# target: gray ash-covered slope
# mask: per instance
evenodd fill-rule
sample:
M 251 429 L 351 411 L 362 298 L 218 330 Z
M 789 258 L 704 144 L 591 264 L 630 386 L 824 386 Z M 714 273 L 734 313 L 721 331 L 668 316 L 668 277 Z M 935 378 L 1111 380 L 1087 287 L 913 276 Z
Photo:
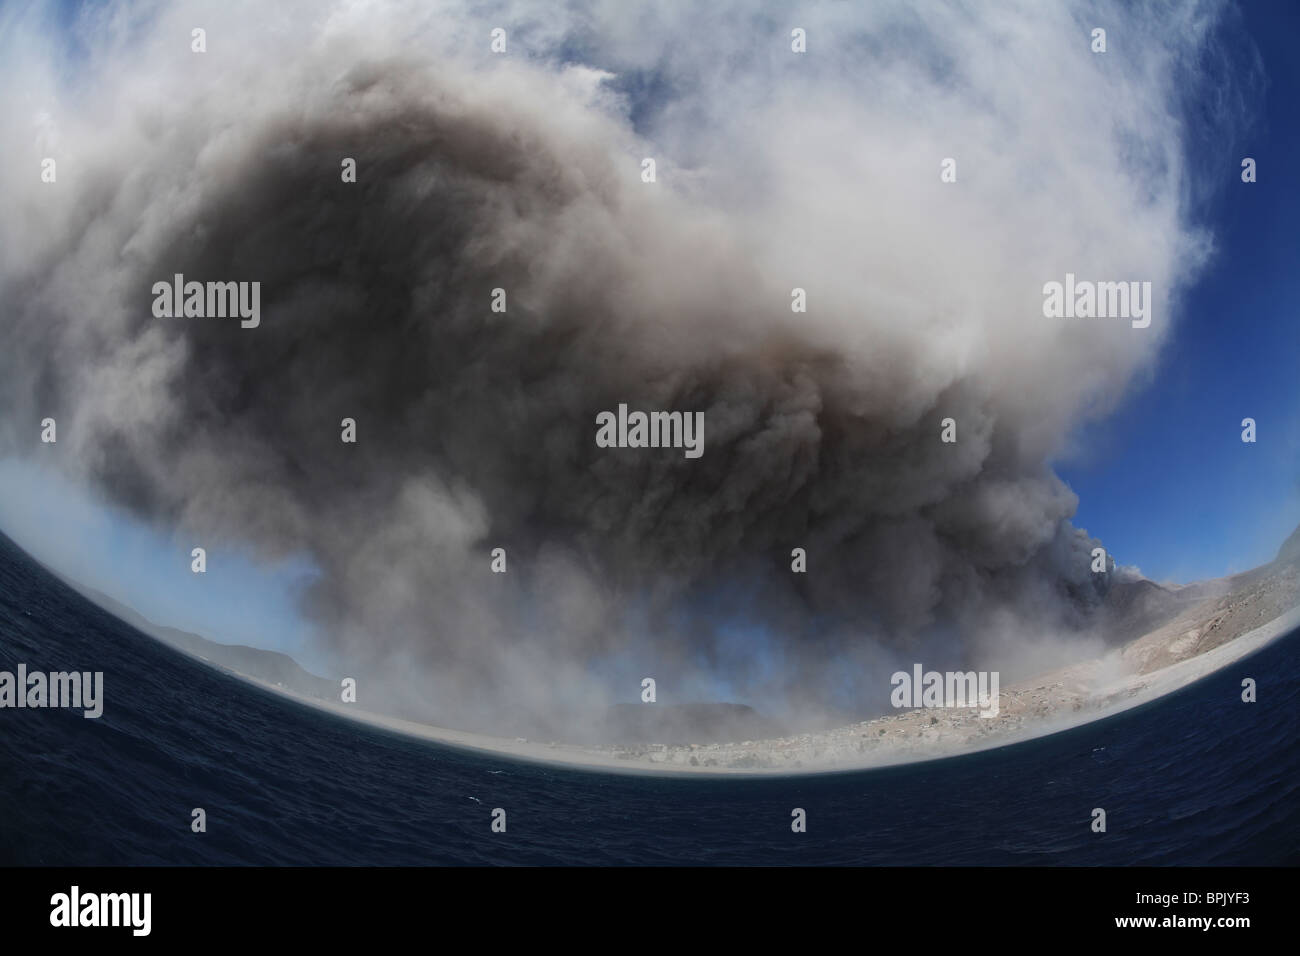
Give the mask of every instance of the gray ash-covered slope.
M 1126 655 L 1140 662 L 1140 672 L 1149 673 L 1224 645 L 1300 605 L 1300 527 L 1285 540 L 1274 561 L 1238 574 L 1191 584 L 1174 592 L 1182 603 L 1177 612 L 1130 643 L 1125 650 Z
M 1280 547 L 1274 563 L 1300 563 L 1300 525 L 1296 528 Z
M 674 705 L 655 703 L 617 704 L 610 707 L 601 730 L 602 742 L 612 744 L 642 743 L 683 744 L 702 744 L 764 739 L 780 736 L 782 728 L 747 705 L 732 703 L 693 703 Z
M 1260 618 L 1271 619 L 1300 601 L 1300 585 L 1297 581 L 1297 570 L 1300 566 L 1300 529 L 1299 525 L 1283 543 L 1273 561 L 1237 574 L 1170 587 L 1142 578 L 1112 582 L 1106 591 L 1100 608 L 1098 632 L 1111 647 L 1124 645 L 1204 611 L 1205 602 L 1216 601 L 1229 611 L 1249 604 L 1255 611 L 1243 625 L 1261 624 Z
M 1109 646 L 1120 646 L 1162 625 L 1196 601 L 1198 596 L 1189 589 L 1172 589 L 1144 578 L 1135 580 L 1118 582 L 1111 585 L 1105 596 L 1102 608 L 1100 632 Z

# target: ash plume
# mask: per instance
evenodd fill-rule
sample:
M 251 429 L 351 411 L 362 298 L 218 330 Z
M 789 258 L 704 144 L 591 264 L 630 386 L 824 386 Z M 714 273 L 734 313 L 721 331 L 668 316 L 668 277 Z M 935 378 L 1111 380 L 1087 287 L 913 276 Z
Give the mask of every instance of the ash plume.
M 482 730 L 571 729 L 598 703 L 632 699 L 644 675 L 670 700 L 730 694 L 782 714 L 883 699 L 896 660 L 979 664 L 1012 673 L 1090 633 L 1111 576 L 1091 572 L 1093 539 L 1070 523 L 1078 502 L 1049 466 L 1081 419 L 1106 412 L 1150 365 L 1175 316 L 1178 294 L 1210 249 L 1188 214 L 1179 117 L 1188 61 L 1211 43 L 1215 5 L 1160 10 L 995 7 L 977 24 L 961 4 L 863 11 L 818 4 L 771 16 L 740 7 L 676 13 L 588 3 L 546 13 L 539 6 L 285 5 L 296 14 L 268 26 L 239 5 L 115 6 L 85 16 L 76 35 L 88 55 L 73 74 L 34 14 L 4 22 L 4 176 L 15 187 L 2 203 L 0 452 L 30 456 L 41 417 L 59 420 L 58 464 L 142 519 L 206 542 L 248 545 L 267 558 L 307 553 L 321 574 L 302 602 L 325 644 L 361 679 L 361 703 Z M 1067 273 L 1154 283 L 1156 321 L 1139 332 L 1126 322 L 1044 319 L 1041 286 Z M 151 287 L 180 273 L 188 280 L 261 282 L 260 327 L 218 318 L 155 318 Z M 704 453 L 596 446 L 596 415 L 618 407 L 704 413 Z M 1089 51 L 1088 28 L 1104 19 L 1115 49 L 1101 57 Z M 787 22 L 808 29 L 809 53 L 791 54 Z M 58 157 L 57 184 L 38 181 L 42 156 Z M 510 36 L 505 56 L 488 50 L 492 26 Z M 190 52 L 192 26 L 207 29 L 208 53 Z M 940 161 L 957 158 L 958 183 L 940 183 Z M 508 573 L 490 572 L 491 549 L 506 549 Z M 808 573 L 791 573 L 791 549 L 807 550 Z M 657 159 L 657 183 L 641 181 L 641 158 Z M 342 419 L 356 419 L 357 443 L 340 442 Z M 790 311 L 794 287 L 807 290 L 807 313 Z M 958 441 L 940 442 L 942 419 L 955 419 Z M 343 159 L 356 160 L 357 182 L 341 181 Z M 491 311 L 493 289 L 506 290 L 507 312 Z

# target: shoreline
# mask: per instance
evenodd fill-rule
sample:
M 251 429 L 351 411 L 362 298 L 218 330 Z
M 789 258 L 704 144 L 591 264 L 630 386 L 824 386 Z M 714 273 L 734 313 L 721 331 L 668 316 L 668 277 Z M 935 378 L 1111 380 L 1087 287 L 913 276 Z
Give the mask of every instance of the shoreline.
M 998 718 L 981 718 L 975 709 L 931 708 L 911 709 L 826 731 L 738 743 L 695 745 L 641 745 L 637 747 L 596 747 L 508 738 L 448 729 L 367 711 L 351 705 L 312 698 L 203 659 L 203 663 L 263 689 L 321 711 L 380 730 L 479 754 L 579 770 L 667 776 L 744 777 L 799 776 L 894 767 L 990 750 L 1080 727 L 1159 699 L 1227 667 L 1300 628 L 1299 605 L 1253 629 L 1204 652 L 1148 673 L 1135 672 L 1103 683 L 1088 683 L 1094 671 L 1113 664 L 1144 637 L 1090 661 L 1074 664 L 1016 684 L 1001 692 L 1002 708 Z M 701 756 L 716 763 L 705 766 Z

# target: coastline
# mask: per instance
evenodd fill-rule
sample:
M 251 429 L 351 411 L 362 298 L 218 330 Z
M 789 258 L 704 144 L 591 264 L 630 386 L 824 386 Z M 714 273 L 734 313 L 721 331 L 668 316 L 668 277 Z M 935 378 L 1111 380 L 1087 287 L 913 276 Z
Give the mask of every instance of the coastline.
M 1131 673 L 1102 683 L 1097 676 L 1151 635 L 1093 659 L 1022 681 L 1002 691 L 1003 705 L 997 718 L 981 718 L 975 709 L 930 708 L 909 710 L 825 731 L 760 741 L 699 745 L 643 745 L 635 747 L 594 747 L 493 736 L 432 726 L 309 697 L 219 665 L 206 663 L 261 688 L 319 710 L 378 729 L 481 754 L 585 770 L 677 776 L 782 776 L 844 772 L 903 765 L 979 752 L 1042 737 L 1097 721 L 1158 699 L 1214 673 L 1258 651 L 1300 627 L 1300 605 L 1212 649 L 1153 671 Z

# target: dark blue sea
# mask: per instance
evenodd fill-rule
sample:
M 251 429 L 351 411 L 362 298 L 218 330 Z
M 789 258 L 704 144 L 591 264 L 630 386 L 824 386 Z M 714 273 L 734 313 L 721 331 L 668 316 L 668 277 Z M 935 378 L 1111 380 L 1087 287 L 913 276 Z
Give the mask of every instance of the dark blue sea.
M 1299 639 L 1292 635 L 1222 672 L 1147 706 L 1068 732 L 980 754 L 889 769 L 806 777 L 739 779 L 663 778 L 558 769 L 466 752 L 374 730 L 278 698 L 174 652 L 87 602 L 0 535 L 0 670 L 103 670 L 104 716 L 86 720 L 79 710 L 0 710 L 0 865 L 256 864 L 263 865 L 582 864 L 875 865 L 1272 865 L 1300 863 L 1300 749 L 1296 716 L 1300 703 Z M 1240 703 L 1241 677 L 1257 680 L 1259 703 Z M 807 833 L 790 832 L 791 808 L 807 809 Z M 507 809 L 507 833 L 490 832 L 493 807 Z M 1107 833 L 1090 832 L 1092 808 L 1107 810 Z M 191 833 L 191 809 L 206 809 L 207 833 Z

